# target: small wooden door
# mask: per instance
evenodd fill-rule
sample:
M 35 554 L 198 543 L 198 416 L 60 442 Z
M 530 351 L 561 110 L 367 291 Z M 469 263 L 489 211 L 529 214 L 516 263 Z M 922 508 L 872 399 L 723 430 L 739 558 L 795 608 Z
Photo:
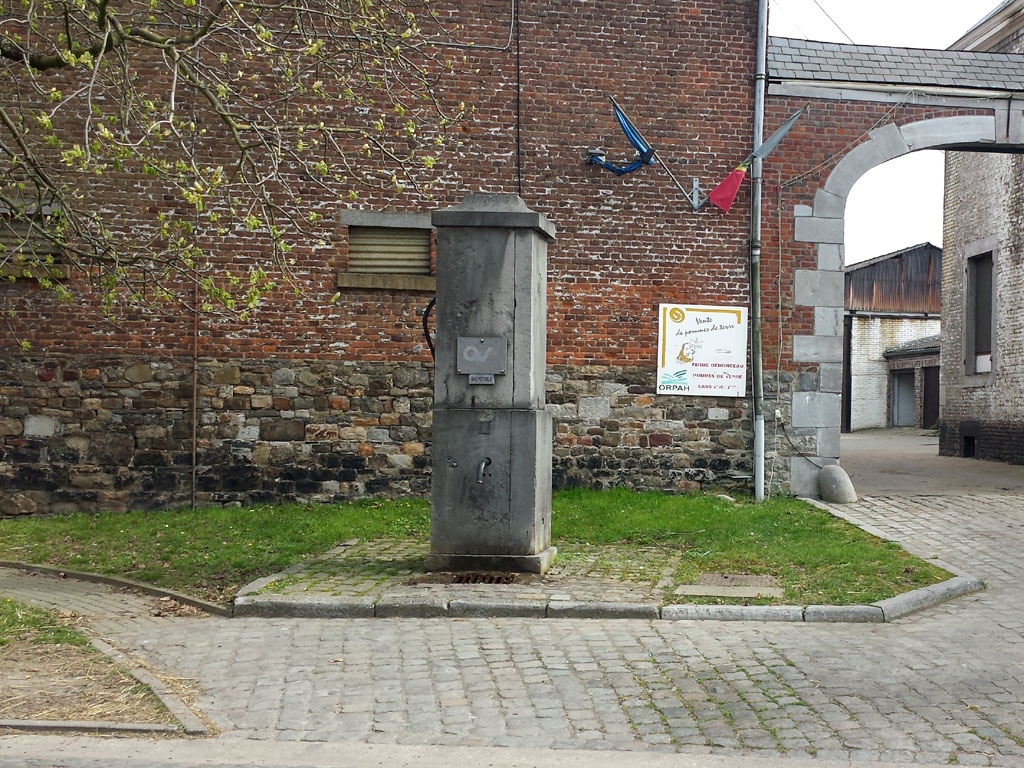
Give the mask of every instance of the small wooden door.
M 923 384 L 923 416 L 922 427 L 928 429 L 934 428 L 939 419 L 940 415 L 939 392 L 939 375 L 940 369 L 937 365 L 923 368 L 924 379 Z

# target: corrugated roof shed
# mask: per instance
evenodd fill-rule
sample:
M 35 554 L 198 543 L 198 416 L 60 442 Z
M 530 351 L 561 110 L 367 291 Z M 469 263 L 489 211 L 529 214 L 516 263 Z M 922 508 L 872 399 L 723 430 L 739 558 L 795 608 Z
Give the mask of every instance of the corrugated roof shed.
M 939 315 L 941 311 L 941 268 L 942 248 L 926 243 L 852 265 L 845 269 L 845 310 L 852 311 Z

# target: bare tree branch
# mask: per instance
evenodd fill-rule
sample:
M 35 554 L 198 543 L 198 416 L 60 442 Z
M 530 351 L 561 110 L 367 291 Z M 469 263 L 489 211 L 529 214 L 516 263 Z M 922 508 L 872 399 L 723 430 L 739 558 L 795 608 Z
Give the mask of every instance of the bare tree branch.
M 460 145 L 452 128 L 470 112 L 461 102 L 440 99 L 436 86 L 456 65 L 422 30 L 448 35 L 427 0 L 289 0 L 283 3 L 220 0 L 144 3 L 133 0 L 52 0 L 29 3 L 0 21 L 0 219 L 16 223 L 25 234 L 21 244 L 0 244 L 0 262 L 40 266 L 57 249 L 79 277 L 53 283 L 63 297 L 80 290 L 98 291 L 110 312 L 120 305 L 172 302 L 198 284 L 209 307 L 244 317 L 264 294 L 291 277 L 294 250 L 324 247 L 332 231 L 323 214 L 326 206 L 349 204 L 367 189 L 405 188 L 429 195 L 440 154 Z M 225 241 L 251 243 L 251 253 L 268 255 L 253 259 L 243 280 L 218 254 Z M 129 209 L 103 203 L 109 189 L 150 204 Z M 48 243 L 44 257 L 33 255 L 32 242 Z M 41 216 L 43 201 L 56 212 Z

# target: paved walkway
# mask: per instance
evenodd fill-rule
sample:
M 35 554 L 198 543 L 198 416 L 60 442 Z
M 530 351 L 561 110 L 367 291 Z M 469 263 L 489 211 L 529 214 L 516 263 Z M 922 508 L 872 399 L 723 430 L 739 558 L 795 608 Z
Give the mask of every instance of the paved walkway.
M 119 597 L 101 597 L 93 627 L 104 639 L 170 674 L 197 680 L 204 692 L 197 705 L 226 733 L 222 738 L 374 743 L 675 751 L 697 753 L 1024 766 L 1024 593 L 1018 588 L 1024 572 L 1024 496 L 867 498 L 843 511 L 892 534 L 920 554 L 938 557 L 988 581 L 990 589 L 885 625 L 507 619 L 190 619 L 118 614 Z M 72 597 L 49 597 L 69 608 Z M 6 576 L 0 592 L 11 589 Z

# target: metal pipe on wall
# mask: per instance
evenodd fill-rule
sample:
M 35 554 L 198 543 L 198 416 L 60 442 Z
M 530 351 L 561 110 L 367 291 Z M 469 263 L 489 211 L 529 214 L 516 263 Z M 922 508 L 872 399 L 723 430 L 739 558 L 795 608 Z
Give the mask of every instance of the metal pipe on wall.
M 190 507 L 195 510 L 197 501 L 197 471 L 198 429 L 197 420 L 198 416 L 199 340 L 199 317 L 200 307 L 199 284 L 197 280 L 193 287 L 193 303 L 192 312 L 193 316 L 192 341 L 192 380 L 191 445 L 191 494 Z
M 762 160 L 754 156 L 751 168 L 751 214 L 749 259 L 750 275 L 751 362 L 753 382 L 754 438 L 753 452 L 755 500 L 759 502 L 764 500 L 764 473 L 765 459 L 763 367 L 762 358 L 760 267 L 761 245 L 762 173 Z M 754 102 L 753 151 L 762 145 L 767 74 L 768 0 L 759 0 L 758 11 Z

